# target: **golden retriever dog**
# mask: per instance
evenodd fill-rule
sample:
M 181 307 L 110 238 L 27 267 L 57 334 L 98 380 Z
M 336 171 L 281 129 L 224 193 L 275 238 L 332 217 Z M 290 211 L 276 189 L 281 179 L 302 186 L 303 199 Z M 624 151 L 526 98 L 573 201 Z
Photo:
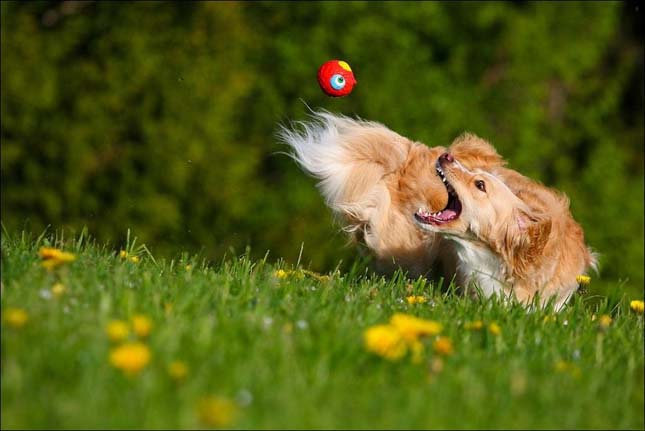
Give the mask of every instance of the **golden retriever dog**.
M 560 310 L 578 287 L 577 276 L 583 274 L 590 268 L 596 268 L 596 257 L 585 244 L 583 231 L 573 218 L 569 210 L 569 202 L 566 196 L 529 179 L 514 171 L 500 167 L 488 171 L 465 165 L 454 153 L 446 152 L 439 157 L 436 163 L 436 172 L 446 188 L 449 198 L 445 207 L 438 212 L 433 201 L 418 210 L 414 216 L 417 223 L 423 230 L 440 235 L 452 243 L 457 257 L 457 282 L 464 287 L 473 281 L 485 296 L 500 294 L 508 298 L 513 296 L 522 303 L 530 304 L 538 294 L 542 307 L 552 299 L 556 310 Z M 474 136 L 470 140 L 480 140 Z
M 482 140 L 470 139 L 472 135 L 464 135 L 447 149 L 443 147 L 430 147 L 397 134 L 380 123 L 353 119 L 323 111 L 313 113 L 313 121 L 297 123 L 293 128 L 282 127 L 279 133 L 280 140 L 292 148 L 291 156 L 310 175 L 320 180 L 318 186 L 327 204 L 335 214 L 352 240 L 364 244 L 374 256 L 377 270 L 388 273 L 400 267 L 407 271 L 410 276 L 427 275 L 431 272 L 450 278 L 454 275 L 454 258 L 452 249 L 442 246 L 440 237 L 431 232 L 424 232 L 416 227 L 413 215 L 421 206 L 434 213 L 448 206 L 449 195 L 435 169 L 437 158 L 448 150 L 457 157 L 464 166 L 487 170 L 503 166 L 504 162 L 491 145 Z

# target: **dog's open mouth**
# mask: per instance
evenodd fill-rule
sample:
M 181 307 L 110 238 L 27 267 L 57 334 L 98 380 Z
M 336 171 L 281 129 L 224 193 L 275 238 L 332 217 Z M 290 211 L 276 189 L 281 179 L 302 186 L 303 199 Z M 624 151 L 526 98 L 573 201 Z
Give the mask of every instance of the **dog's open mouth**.
M 462 209 L 461 203 L 452 185 L 447 180 L 438 160 L 436 166 L 436 170 L 439 176 L 446 187 L 448 194 L 448 202 L 445 208 L 440 211 L 433 213 L 429 212 L 423 208 L 419 208 L 415 214 L 415 218 L 419 223 L 438 225 L 447 223 L 457 219 L 461 213 Z

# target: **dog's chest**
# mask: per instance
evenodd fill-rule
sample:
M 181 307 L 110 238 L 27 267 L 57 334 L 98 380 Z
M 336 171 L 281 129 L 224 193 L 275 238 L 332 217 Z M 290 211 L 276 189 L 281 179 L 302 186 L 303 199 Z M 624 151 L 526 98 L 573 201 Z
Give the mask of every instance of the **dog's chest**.
M 489 248 L 467 241 L 454 238 L 455 249 L 458 259 L 458 273 L 464 286 L 472 282 L 478 286 L 487 298 L 495 293 L 503 294 L 504 290 L 503 279 L 504 281 L 503 267 L 499 258 Z

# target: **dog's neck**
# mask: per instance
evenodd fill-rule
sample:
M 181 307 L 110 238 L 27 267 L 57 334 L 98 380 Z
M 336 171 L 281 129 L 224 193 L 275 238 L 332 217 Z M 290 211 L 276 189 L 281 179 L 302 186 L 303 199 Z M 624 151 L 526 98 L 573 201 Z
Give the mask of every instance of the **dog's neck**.
M 487 245 L 480 241 L 472 239 L 466 239 L 451 235 L 446 235 L 445 238 L 450 240 L 458 257 L 457 275 L 459 283 L 463 286 L 468 286 L 471 282 L 478 286 L 484 296 L 489 297 L 494 294 L 505 295 L 506 282 L 506 272 L 504 263 L 500 256 L 496 253 Z

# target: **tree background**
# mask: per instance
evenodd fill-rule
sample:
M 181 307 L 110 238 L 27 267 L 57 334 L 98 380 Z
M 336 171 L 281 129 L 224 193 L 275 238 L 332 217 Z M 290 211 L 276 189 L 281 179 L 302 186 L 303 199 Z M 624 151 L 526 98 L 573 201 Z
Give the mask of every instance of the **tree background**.
M 355 260 L 357 254 L 334 224 L 314 185 L 283 152 L 275 136 L 278 124 L 306 118 L 308 106 L 378 121 L 401 134 L 432 146 L 445 145 L 466 129 L 488 139 L 516 170 L 568 193 L 574 217 L 583 225 L 588 243 L 601 253 L 601 278 L 590 287 L 600 294 L 642 294 L 644 249 L 643 40 L 639 5 L 614 2 L 411 2 L 176 2 L 1 2 L 1 22 L 1 219 L 7 229 L 40 233 L 47 227 L 77 234 L 85 225 L 93 237 L 120 247 L 129 229 L 156 254 L 172 257 L 185 250 L 217 261 L 226 253 L 240 254 L 249 245 L 253 256 L 296 261 L 304 242 L 302 262 L 321 272 Z M 331 58 L 346 59 L 360 81 L 350 97 L 335 99 L 324 96 L 315 81 L 318 65 Z

